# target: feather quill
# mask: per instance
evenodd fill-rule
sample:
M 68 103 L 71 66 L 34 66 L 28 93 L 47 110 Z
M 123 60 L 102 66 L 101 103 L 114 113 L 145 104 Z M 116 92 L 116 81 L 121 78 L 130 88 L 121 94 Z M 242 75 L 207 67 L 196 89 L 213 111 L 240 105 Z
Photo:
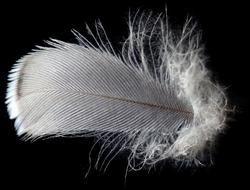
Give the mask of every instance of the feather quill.
M 84 36 L 73 30 L 74 34 L 78 40 L 79 44 L 68 43 L 53 39 L 48 41 L 49 47 L 40 47 L 17 61 L 9 75 L 9 82 L 7 91 L 6 102 L 11 120 L 15 118 L 15 126 L 18 135 L 24 134 L 29 138 L 36 138 L 51 135 L 56 136 L 86 134 L 90 133 L 94 135 L 103 134 L 119 134 L 113 141 L 120 147 L 118 152 L 124 149 L 128 149 L 132 152 L 129 157 L 129 166 L 134 169 L 153 164 L 167 158 L 183 161 L 199 163 L 208 144 L 213 143 L 215 136 L 225 127 L 227 100 L 223 88 L 211 80 L 210 73 L 205 66 L 206 61 L 198 34 L 194 32 L 195 26 L 188 20 L 180 33 L 173 33 L 169 26 L 167 16 L 162 14 L 153 18 L 152 13 L 146 14 L 137 12 L 133 19 L 129 18 L 129 35 L 122 48 L 121 53 L 116 53 L 109 40 L 100 22 L 96 23 L 96 35 L 87 27 L 89 33 L 96 43 L 90 43 Z M 112 140 L 108 140 L 109 136 L 103 146 L 114 146 Z M 140 160 L 138 163 L 133 160 Z

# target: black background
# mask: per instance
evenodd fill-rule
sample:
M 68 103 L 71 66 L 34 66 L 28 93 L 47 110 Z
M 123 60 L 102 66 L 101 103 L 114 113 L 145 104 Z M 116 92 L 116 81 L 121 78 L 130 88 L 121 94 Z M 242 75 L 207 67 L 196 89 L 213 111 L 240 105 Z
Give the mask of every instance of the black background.
M 249 133 L 248 114 L 249 98 L 249 57 L 249 25 L 247 5 L 239 2 L 231 2 L 217 3 L 210 1 L 203 2 L 179 1 L 155 1 L 119 1 L 109 2 L 83 1 L 77 3 L 72 1 L 54 4 L 40 1 L 27 4 L 14 2 L 1 5 L 1 20 L 0 24 L 1 38 L 0 42 L 1 50 L 0 71 L 1 105 L 0 114 L 1 118 L 0 129 L 0 185 L 0 189 L 8 189 L 16 185 L 21 188 L 56 187 L 60 188 L 77 189 L 113 188 L 117 189 L 134 188 L 141 189 L 145 188 L 154 189 L 160 188 L 165 189 L 196 187 L 200 188 L 207 187 L 215 188 L 219 186 L 224 188 L 234 186 L 234 189 L 242 189 L 247 183 L 249 168 Z M 41 140 L 34 142 L 25 142 L 16 136 L 13 124 L 8 118 L 4 102 L 8 72 L 15 61 L 27 53 L 37 45 L 44 45 L 44 41 L 50 37 L 72 42 L 76 42 L 70 30 L 74 28 L 86 35 L 85 22 L 92 26 L 95 20 L 99 18 L 104 26 L 108 35 L 116 48 L 120 49 L 120 44 L 125 38 L 128 32 L 126 23 L 128 16 L 128 10 L 135 11 L 139 8 L 152 10 L 156 13 L 163 12 L 167 4 L 170 23 L 174 26 L 180 27 L 185 21 L 187 15 L 191 16 L 198 22 L 198 26 L 202 32 L 202 40 L 206 47 L 206 53 L 209 57 L 207 64 L 221 84 L 228 87 L 227 91 L 232 104 L 236 106 L 236 113 L 228 123 L 229 127 L 218 140 L 213 157 L 213 165 L 199 168 L 176 168 L 166 163 L 149 172 L 145 170 L 137 172 L 130 172 L 127 177 L 126 183 L 124 183 L 124 177 L 126 165 L 126 153 L 119 156 L 113 161 L 105 173 L 94 170 L 91 171 L 85 180 L 84 175 L 88 167 L 88 154 L 94 142 L 93 138 L 64 138 Z M 95 159 L 95 154 L 98 150 L 98 146 L 93 156 Z

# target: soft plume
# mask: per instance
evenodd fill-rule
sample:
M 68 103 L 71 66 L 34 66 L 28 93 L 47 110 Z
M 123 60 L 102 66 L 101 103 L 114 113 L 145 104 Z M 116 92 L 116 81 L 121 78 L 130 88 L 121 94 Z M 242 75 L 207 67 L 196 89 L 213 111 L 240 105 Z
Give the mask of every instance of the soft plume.
M 107 164 L 120 152 L 125 149 L 129 149 L 130 153 L 128 160 L 130 169 L 139 169 L 146 165 L 151 166 L 156 163 L 167 158 L 182 162 L 199 164 L 203 158 L 205 150 L 213 143 L 216 135 L 224 129 L 226 119 L 227 101 L 223 88 L 217 83 L 211 80 L 211 72 L 205 67 L 206 59 L 203 48 L 200 44 L 200 36 L 191 20 L 186 21 L 182 31 L 172 30 L 169 26 L 167 16 L 163 14 L 154 17 L 151 13 L 137 12 L 134 16 L 130 16 L 128 22 L 129 36 L 123 44 L 121 51 L 115 51 L 107 37 L 102 25 L 98 22 L 96 26 L 95 35 L 87 26 L 88 32 L 96 43 L 90 43 L 87 38 L 73 31 L 80 44 L 68 43 L 53 39 L 47 42 L 50 46 L 38 48 L 17 61 L 10 73 L 6 101 L 9 113 L 11 119 L 15 119 L 15 126 L 18 135 L 24 134 L 27 139 L 39 138 L 46 136 L 61 136 L 70 135 L 97 136 L 103 143 L 99 156 L 101 156 L 105 151 L 109 151 L 104 160 Z

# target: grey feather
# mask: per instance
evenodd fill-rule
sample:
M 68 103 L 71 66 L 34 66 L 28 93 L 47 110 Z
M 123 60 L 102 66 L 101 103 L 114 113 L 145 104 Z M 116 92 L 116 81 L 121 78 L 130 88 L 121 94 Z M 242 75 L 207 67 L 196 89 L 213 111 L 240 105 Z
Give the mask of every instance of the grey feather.
M 178 39 L 172 35 L 166 20 L 160 16 L 153 18 L 149 15 L 142 14 L 138 19 L 129 20 L 130 35 L 123 45 L 122 53 L 116 53 L 111 45 L 101 24 L 96 24 L 97 37 L 88 29 L 95 41 L 96 45 L 91 44 L 86 38 L 75 31 L 73 31 L 80 43 L 76 44 L 68 43 L 57 40 L 52 40 L 47 43 L 52 47 L 41 47 L 20 59 L 11 71 L 6 101 L 11 118 L 15 119 L 15 125 L 18 135 L 25 134 L 31 138 L 41 137 L 47 135 L 76 135 L 90 132 L 94 134 L 109 133 L 121 133 L 125 140 L 121 147 L 131 149 L 131 155 L 128 159 L 138 158 L 142 160 L 141 164 L 153 164 L 166 158 L 197 160 L 207 142 L 212 142 L 213 138 L 224 125 L 226 116 L 225 112 L 227 104 L 225 95 L 221 87 L 212 82 L 204 65 L 204 56 L 198 42 L 200 37 L 193 35 L 194 26 L 190 27 L 189 21 L 185 26 L 182 33 Z

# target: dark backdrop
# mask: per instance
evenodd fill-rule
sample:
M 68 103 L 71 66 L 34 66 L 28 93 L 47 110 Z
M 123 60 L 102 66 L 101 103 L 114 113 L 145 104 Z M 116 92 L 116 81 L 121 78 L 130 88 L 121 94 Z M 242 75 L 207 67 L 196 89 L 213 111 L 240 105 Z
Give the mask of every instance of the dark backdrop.
M 72 187 L 70 189 L 78 189 L 110 188 L 121 189 L 134 187 L 138 189 L 149 188 L 155 189 L 159 188 L 168 189 L 176 187 L 197 187 L 202 188 L 208 186 L 214 188 L 218 186 L 224 187 L 235 185 L 235 189 L 240 189 L 247 183 L 249 167 L 248 118 L 249 94 L 248 90 L 249 64 L 249 31 L 248 27 L 249 23 L 247 18 L 248 12 L 246 3 L 242 5 L 239 1 L 233 2 L 217 3 L 210 1 L 205 2 L 177 1 L 130 1 L 98 2 L 89 0 L 76 3 L 72 1 L 55 4 L 40 1 L 27 4 L 13 2 L 8 4 L 1 3 L 1 18 L 0 27 L 1 35 L 0 86 L 1 90 L 0 113 L 1 118 L 0 129 L 0 185 L 0 189 L 9 189 L 17 184 L 20 188 L 32 187 L 36 188 L 41 187 Z M 177 168 L 164 163 L 149 172 L 145 170 L 137 172 L 129 172 L 125 186 L 124 177 L 126 165 L 126 153 L 119 156 L 112 162 L 105 173 L 93 170 L 89 174 L 88 178 L 84 179 L 84 175 L 88 167 L 88 154 L 94 142 L 94 138 L 64 138 L 41 140 L 34 142 L 25 142 L 16 136 L 12 121 L 9 120 L 4 103 L 8 71 L 16 60 L 33 49 L 35 45 L 44 45 L 44 41 L 50 37 L 72 42 L 76 42 L 70 31 L 73 27 L 85 35 L 85 21 L 91 26 L 98 17 L 102 22 L 116 49 L 120 48 L 120 43 L 127 35 L 126 21 L 128 17 L 128 9 L 135 11 L 139 8 L 144 9 L 150 9 L 157 13 L 164 11 L 166 3 L 168 7 L 168 14 L 172 25 L 181 26 L 184 22 L 187 15 L 191 16 L 198 22 L 198 26 L 202 31 L 202 39 L 206 47 L 206 53 L 209 57 L 208 66 L 222 84 L 228 87 L 227 91 L 232 104 L 236 105 L 236 112 L 233 120 L 229 121 L 229 128 L 218 140 L 213 157 L 213 165 L 206 167 L 196 168 Z M 98 145 L 93 157 L 98 150 Z

